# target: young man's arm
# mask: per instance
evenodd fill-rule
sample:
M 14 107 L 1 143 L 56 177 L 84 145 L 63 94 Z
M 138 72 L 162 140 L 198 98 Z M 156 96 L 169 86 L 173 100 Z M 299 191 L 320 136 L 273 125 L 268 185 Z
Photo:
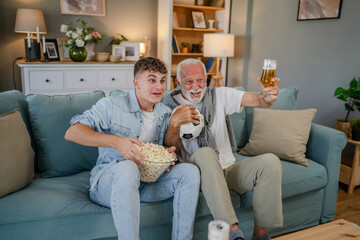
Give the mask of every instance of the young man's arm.
M 279 91 L 278 84 L 281 80 L 278 78 L 273 78 L 272 81 L 276 84 L 272 87 L 266 87 L 266 88 L 262 86 L 262 93 L 259 94 L 251 93 L 246 92 L 243 97 L 242 99 L 241 106 L 244 107 L 260 107 L 267 108 L 272 106 L 275 102 L 277 98 L 278 92 Z M 258 81 L 260 81 L 260 78 L 258 78 Z M 267 93 L 267 97 L 263 97 L 266 95 Z
M 65 134 L 65 139 L 82 145 L 96 147 L 111 147 L 116 149 L 125 159 L 134 161 L 137 164 L 141 164 L 144 157 L 137 149 L 133 144 L 143 145 L 141 142 L 134 138 L 121 137 L 119 136 L 97 132 L 88 126 L 80 123 L 76 123 L 70 127 Z

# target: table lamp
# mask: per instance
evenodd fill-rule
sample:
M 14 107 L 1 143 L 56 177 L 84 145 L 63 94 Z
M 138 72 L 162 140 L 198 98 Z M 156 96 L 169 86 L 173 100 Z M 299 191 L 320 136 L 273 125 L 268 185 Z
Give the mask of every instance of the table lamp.
M 17 10 L 15 26 L 14 31 L 18 33 L 27 33 L 27 38 L 25 38 L 25 46 L 26 58 L 28 61 L 39 60 L 41 59 L 40 46 L 40 38 L 39 34 L 47 34 L 43 13 L 41 10 L 33 9 L 26 9 L 22 8 Z M 36 38 L 32 36 L 33 32 L 37 34 Z
M 217 57 L 216 68 L 216 75 L 211 78 L 210 86 L 224 86 L 223 77 L 220 72 L 220 57 L 234 57 L 234 40 L 235 38 L 233 34 L 217 33 L 210 33 L 208 34 L 204 34 L 203 49 L 203 57 Z

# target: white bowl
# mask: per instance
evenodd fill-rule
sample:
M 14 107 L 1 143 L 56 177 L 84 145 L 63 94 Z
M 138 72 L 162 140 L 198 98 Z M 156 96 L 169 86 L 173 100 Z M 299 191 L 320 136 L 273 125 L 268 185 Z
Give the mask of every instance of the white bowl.
M 105 62 L 109 60 L 110 53 L 106 52 L 100 52 L 96 53 L 96 61 L 101 62 Z
M 145 160 L 142 160 L 143 162 L 144 163 L 139 166 L 140 174 L 140 180 L 144 182 L 154 182 L 171 166 L 174 161 L 168 162 L 157 162 Z

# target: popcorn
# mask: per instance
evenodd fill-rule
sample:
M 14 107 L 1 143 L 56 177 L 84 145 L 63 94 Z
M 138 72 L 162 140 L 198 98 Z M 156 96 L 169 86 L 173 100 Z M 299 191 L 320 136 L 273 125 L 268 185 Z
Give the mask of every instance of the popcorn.
M 150 143 L 147 143 L 143 146 L 135 145 L 140 152 L 145 156 L 145 160 L 143 160 L 143 164 L 139 166 L 140 173 L 140 177 L 141 181 L 146 182 L 155 182 L 166 169 L 170 167 L 173 161 L 175 160 L 172 154 L 171 154 L 162 146 Z

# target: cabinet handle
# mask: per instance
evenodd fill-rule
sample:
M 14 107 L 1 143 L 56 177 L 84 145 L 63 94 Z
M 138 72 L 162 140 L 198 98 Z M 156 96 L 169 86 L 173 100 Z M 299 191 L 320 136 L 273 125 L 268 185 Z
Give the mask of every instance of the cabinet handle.
M 51 81 L 48 79 L 46 79 L 45 82 L 47 82 L 47 83 Z
M 110 79 L 113 81 L 115 81 L 115 78 Z
M 85 80 L 82 78 L 79 80 L 82 82 Z

